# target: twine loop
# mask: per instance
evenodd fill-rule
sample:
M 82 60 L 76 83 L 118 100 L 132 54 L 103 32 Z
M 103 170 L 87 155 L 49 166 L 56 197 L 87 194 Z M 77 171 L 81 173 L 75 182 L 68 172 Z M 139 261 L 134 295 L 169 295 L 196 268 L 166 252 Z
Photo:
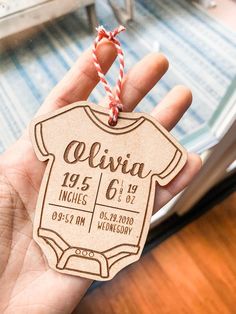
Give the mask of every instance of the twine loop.
M 119 112 L 123 110 L 123 106 L 120 99 L 121 95 L 121 87 L 122 81 L 124 74 L 124 57 L 122 49 L 119 40 L 115 37 L 120 33 L 126 29 L 121 25 L 112 31 L 108 31 L 102 26 L 97 27 L 96 29 L 98 33 L 95 39 L 92 51 L 94 64 L 101 82 L 103 84 L 107 94 L 109 98 L 109 117 L 108 124 L 114 127 L 117 123 Z M 116 85 L 115 89 L 115 93 L 113 94 L 111 89 L 107 81 L 99 63 L 96 53 L 96 48 L 98 44 L 103 38 L 107 38 L 109 41 L 113 42 L 116 48 L 120 66 L 119 71 L 119 76 Z

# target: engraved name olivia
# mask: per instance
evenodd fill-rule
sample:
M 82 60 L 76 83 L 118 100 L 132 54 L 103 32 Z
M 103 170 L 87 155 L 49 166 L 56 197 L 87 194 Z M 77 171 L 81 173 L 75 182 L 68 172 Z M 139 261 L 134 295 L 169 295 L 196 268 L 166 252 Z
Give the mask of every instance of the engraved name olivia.
M 124 174 L 129 174 L 132 176 L 137 176 L 140 178 L 146 178 L 152 172 L 144 170 L 145 166 L 144 163 L 131 163 L 130 159 L 130 154 L 127 154 L 125 158 L 121 156 L 119 156 L 116 158 L 108 155 L 109 152 L 108 149 L 103 150 L 100 142 L 96 142 L 91 145 L 90 149 L 87 150 L 86 144 L 84 142 L 73 140 L 68 145 L 66 148 L 63 156 L 66 163 L 70 164 L 74 164 L 80 162 L 85 162 L 87 161 L 90 167 L 93 168 L 108 169 L 112 172 L 120 171 Z

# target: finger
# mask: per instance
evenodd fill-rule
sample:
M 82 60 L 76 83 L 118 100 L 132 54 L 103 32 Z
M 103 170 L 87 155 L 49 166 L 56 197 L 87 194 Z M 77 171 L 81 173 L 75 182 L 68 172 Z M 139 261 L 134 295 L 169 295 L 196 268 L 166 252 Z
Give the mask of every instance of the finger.
M 187 87 L 180 85 L 173 88 L 155 108 L 152 112 L 151 115 L 155 117 L 167 130 L 171 130 L 177 123 L 181 118 L 191 104 L 192 100 L 192 93 Z
M 41 107 L 37 114 L 42 114 L 62 107 L 71 103 L 75 102 L 79 100 L 86 100 L 91 92 L 97 84 L 99 80 L 96 69 L 93 62 L 92 53 L 92 48 L 90 48 L 82 54 L 71 69 L 67 73 L 64 77 L 55 87 L 50 93 Z M 97 49 L 97 55 L 102 69 L 105 73 L 110 67 L 114 61 L 116 57 L 116 50 L 114 44 L 109 41 L 105 39 L 98 44 Z
M 154 212 L 158 211 L 158 210 L 166 204 L 175 196 L 180 192 L 189 184 L 200 169 L 202 164 L 200 157 L 197 154 L 191 153 L 188 154 L 188 159 L 186 164 L 181 171 L 168 185 L 161 187 L 162 186 L 157 186 L 157 187 L 154 204 Z
M 140 61 L 128 72 L 124 78 L 122 85 L 121 94 L 121 101 L 124 106 L 124 111 L 132 111 L 136 106 L 142 99 L 155 85 L 160 79 L 164 75 L 168 68 L 168 62 L 166 58 L 163 54 L 159 53 L 152 53 L 144 57 L 141 61 Z M 107 107 L 109 102 L 108 98 L 106 98 L 100 102 L 100 105 Z

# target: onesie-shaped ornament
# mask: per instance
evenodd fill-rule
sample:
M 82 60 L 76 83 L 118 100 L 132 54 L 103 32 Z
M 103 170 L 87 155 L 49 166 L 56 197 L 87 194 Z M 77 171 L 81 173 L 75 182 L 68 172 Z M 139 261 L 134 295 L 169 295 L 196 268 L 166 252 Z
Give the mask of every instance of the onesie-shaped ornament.
M 86 102 L 78 102 L 49 114 L 36 118 L 31 125 L 31 137 L 36 154 L 39 160 L 48 162 L 42 182 L 38 199 L 34 224 L 34 238 L 41 248 L 46 256 L 50 267 L 60 272 L 98 280 L 107 280 L 112 278 L 116 273 L 127 265 L 139 259 L 146 239 L 152 213 L 156 187 L 166 185 L 179 173 L 186 161 L 187 155 L 183 147 L 154 119 L 147 114 L 139 113 L 120 113 L 122 106 L 119 100 L 120 91 L 118 82 L 115 100 L 111 90 L 107 90 L 111 101 L 109 109 Z M 101 26 L 93 49 L 95 65 L 101 79 L 105 79 L 99 68 L 95 53 L 96 45 L 103 36 L 112 40 L 117 48 L 121 49 L 118 40 L 114 37 L 121 29 L 108 33 Z M 122 65 L 121 72 L 120 83 L 123 75 Z

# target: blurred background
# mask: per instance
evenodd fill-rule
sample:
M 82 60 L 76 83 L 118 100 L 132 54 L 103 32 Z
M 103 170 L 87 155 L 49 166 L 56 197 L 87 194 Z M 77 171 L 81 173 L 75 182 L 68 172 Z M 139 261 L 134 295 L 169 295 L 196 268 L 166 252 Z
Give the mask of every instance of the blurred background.
M 64 75 L 82 52 L 92 44 L 95 34 L 95 27 L 100 24 L 111 30 L 119 24 L 124 24 L 128 29 L 119 37 L 124 51 L 126 71 L 146 54 L 153 51 L 163 52 L 169 60 L 170 67 L 167 73 L 138 106 L 136 110 L 150 112 L 153 108 L 171 88 L 178 84 L 184 84 L 193 91 L 193 103 L 178 125 L 174 128 L 173 133 L 188 150 L 201 154 L 204 164 L 200 173 L 188 188 L 158 212 L 153 218 L 146 248 L 154 247 L 168 237 L 213 207 L 231 194 L 231 199 L 223 212 L 231 218 L 232 210 L 236 209 L 235 196 L 236 181 L 235 177 L 236 137 L 236 4 L 233 0 L 203 1 L 173 0 L 123 0 L 118 1 L 86 0 L 0 0 L 0 154 L 12 144 L 21 134 L 49 92 Z M 126 305 L 122 299 L 123 308 L 118 311 L 111 306 L 110 311 L 95 311 L 90 304 L 83 303 L 83 313 L 140 313 L 155 313 L 155 307 L 140 311 Z M 99 84 L 90 97 L 91 102 L 98 103 L 105 93 Z M 119 66 L 116 62 L 107 75 L 110 84 L 114 86 Z M 234 313 L 228 305 L 229 312 L 217 311 L 217 306 L 211 311 L 193 311 L 194 307 L 190 308 L 192 313 Z M 182 311 L 165 311 L 167 305 L 157 313 L 186 313 Z M 155 298 L 145 301 L 149 305 L 156 302 Z M 232 272 L 236 283 L 236 268 Z M 101 297 L 106 290 L 100 290 Z M 195 235 L 197 240 L 201 235 Z

